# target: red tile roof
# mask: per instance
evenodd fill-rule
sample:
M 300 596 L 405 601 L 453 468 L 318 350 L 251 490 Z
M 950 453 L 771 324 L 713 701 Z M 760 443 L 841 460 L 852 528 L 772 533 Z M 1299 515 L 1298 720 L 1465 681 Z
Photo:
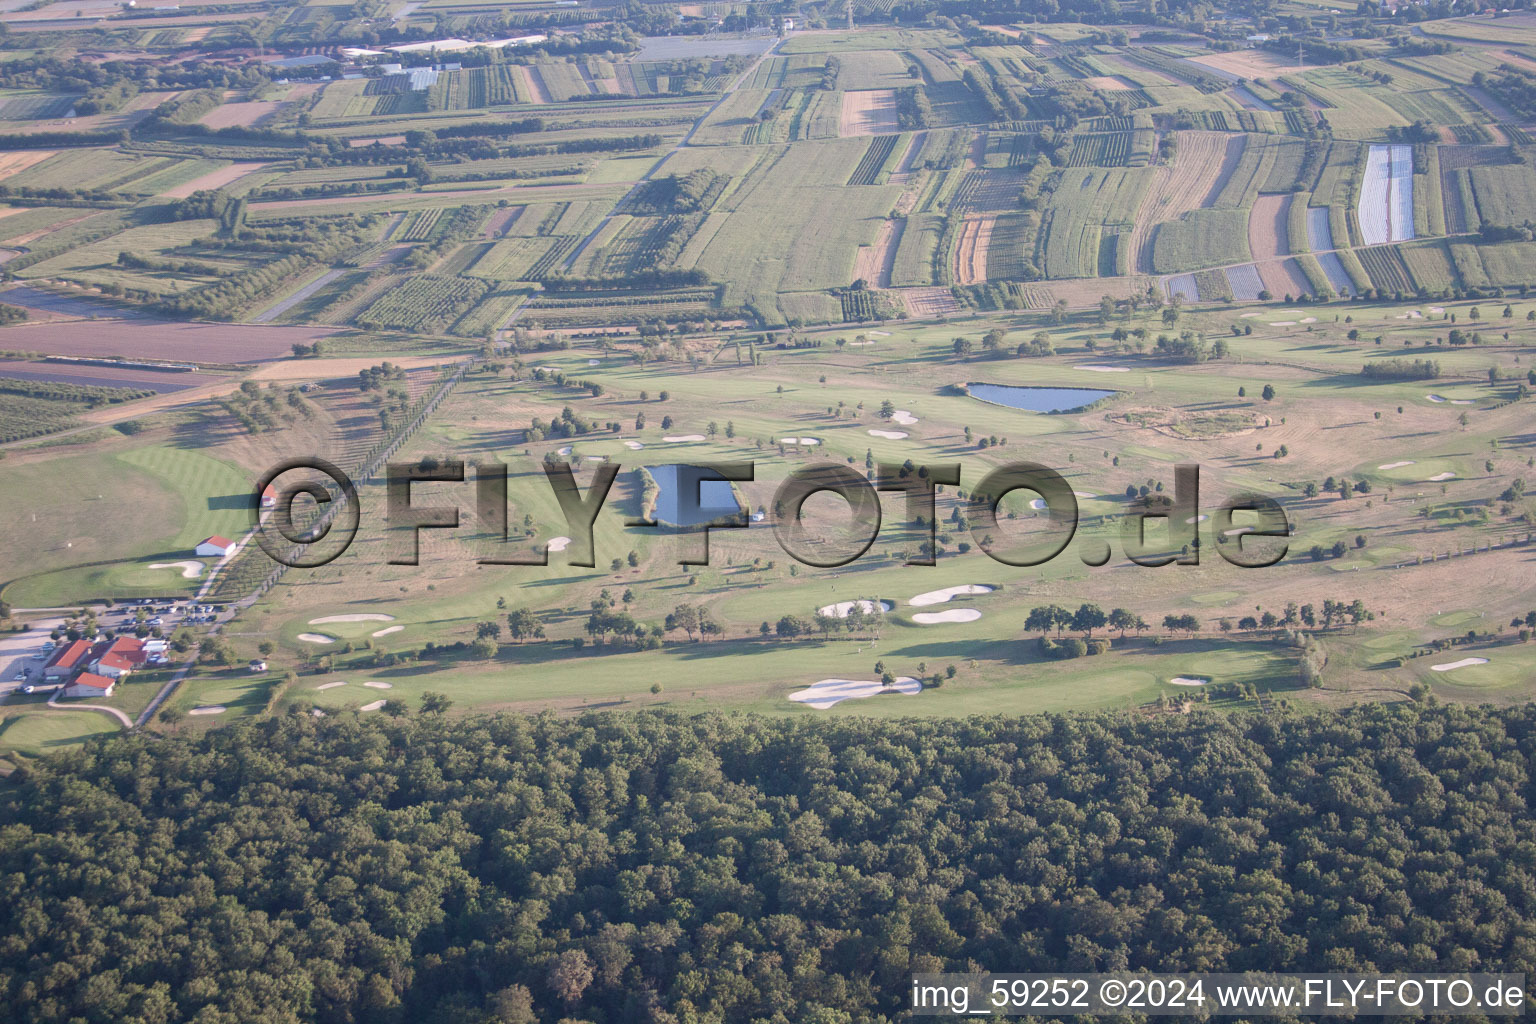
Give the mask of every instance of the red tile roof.
M 198 546 L 205 544 L 210 544 L 225 548 L 231 547 L 234 542 L 227 538 L 218 535 L 214 535 L 200 542 Z
M 110 642 L 106 641 L 99 642 L 93 651 L 93 659 L 99 667 L 104 666 L 124 671 L 131 670 L 141 665 L 144 659 L 143 641 L 137 637 L 120 636 Z
M 115 680 L 88 672 L 83 672 L 75 678 L 74 684 L 93 687 L 105 690 L 111 689 L 115 684 Z
M 47 663 L 45 668 L 61 667 L 67 669 L 73 668 L 79 664 L 91 645 L 83 639 L 79 639 L 57 648 L 52 657 Z

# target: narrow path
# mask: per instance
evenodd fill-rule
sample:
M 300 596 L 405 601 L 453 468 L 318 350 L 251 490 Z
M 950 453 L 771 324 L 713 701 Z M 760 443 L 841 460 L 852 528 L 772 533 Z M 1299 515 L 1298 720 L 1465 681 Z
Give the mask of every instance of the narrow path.
M 315 280 L 269 306 L 251 318 L 249 322 L 259 324 L 269 322 L 310 297 L 324 287 L 344 274 L 347 270 L 334 268 L 327 271 Z
M 103 712 L 116 717 L 125 727 L 131 729 L 135 723 L 123 712 L 119 709 L 111 706 L 88 704 L 72 704 L 61 707 L 58 703 L 59 699 L 63 692 L 62 686 L 55 690 L 53 695 L 47 703 L 48 706 L 57 710 L 87 710 Z

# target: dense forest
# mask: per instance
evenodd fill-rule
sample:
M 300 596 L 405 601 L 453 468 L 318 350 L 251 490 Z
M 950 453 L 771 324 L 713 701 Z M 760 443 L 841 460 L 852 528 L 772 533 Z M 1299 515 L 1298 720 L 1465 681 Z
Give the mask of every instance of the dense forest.
M 439 713 L 367 720 L 292 715 L 218 729 L 201 738 L 134 735 L 26 766 L 12 777 L 0 830 L 0 993 L 9 1021 L 203 1022 L 362 1021 L 883 1021 L 898 1016 L 911 971 L 944 969 L 1437 970 L 1535 971 L 1536 849 L 1530 774 L 1536 710 L 1397 705 L 1309 717 L 1097 716 L 882 722 L 857 718 L 797 720 L 664 713 L 450 719 Z

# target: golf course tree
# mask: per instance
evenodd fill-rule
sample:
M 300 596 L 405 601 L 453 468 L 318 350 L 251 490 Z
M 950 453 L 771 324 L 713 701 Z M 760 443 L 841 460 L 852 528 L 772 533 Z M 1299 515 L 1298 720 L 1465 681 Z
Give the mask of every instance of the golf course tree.
M 1163 620 L 1163 627 L 1170 632 L 1182 632 L 1192 635 L 1200 630 L 1201 626 L 1200 618 L 1192 614 L 1167 614 Z
M 1122 640 L 1130 630 L 1140 631 L 1147 628 L 1146 624 L 1140 616 L 1124 608 L 1116 607 L 1109 613 L 1107 623 L 1109 627 L 1119 631 Z
M 1076 631 L 1082 632 L 1085 637 L 1091 637 L 1093 630 L 1104 627 L 1108 621 L 1108 616 L 1097 604 L 1089 603 L 1083 603 L 1072 616 L 1071 627 Z
M 686 634 L 690 642 L 694 640 L 696 634 L 700 629 L 700 613 L 698 607 L 691 604 L 683 603 L 675 606 L 665 619 L 665 629 L 669 632 L 681 630 Z
M 530 640 L 541 639 L 545 638 L 545 628 L 534 613 L 526 608 L 520 608 L 510 612 L 507 616 L 508 633 L 513 640 L 521 643 Z

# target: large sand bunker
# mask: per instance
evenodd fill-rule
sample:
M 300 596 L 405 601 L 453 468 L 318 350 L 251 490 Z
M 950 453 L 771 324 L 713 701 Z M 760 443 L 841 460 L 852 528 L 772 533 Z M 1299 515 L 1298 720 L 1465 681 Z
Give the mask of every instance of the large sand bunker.
M 991 593 L 995 588 L 989 585 L 968 584 L 922 593 L 910 599 L 909 604 L 916 607 L 921 607 L 948 602 L 956 596 Z
M 175 562 L 157 563 L 149 564 L 150 569 L 172 568 L 181 570 L 181 577 L 188 579 L 195 579 L 202 575 L 204 564 L 198 561 L 190 560 L 184 560 Z
M 394 625 L 376 631 L 371 634 L 374 637 L 383 637 L 403 630 L 406 627 L 399 625 Z
M 224 713 L 227 709 L 226 707 L 217 705 L 192 708 L 188 711 L 188 715 L 199 716 L 217 715 Z
M 1454 662 L 1431 666 L 1431 671 L 1442 672 L 1449 671 L 1464 667 L 1488 663 L 1489 659 L 1480 657 L 1467 657 Z
M 975 621 L 982 617 L 981 611 L 973 608 L 958 608 L 938 612 L 913 614 L 913 621 L 922 625 Z
M 704 441 L 705 437 L 701 434 L 685 434 L 679 435 L 664 436 L 663 441 L 669 443 L 683 443 Z
M 909 411 L 897 409 L 893 414 L 891 418 L 892 422 L 904 426 L 914 425 L 918 422 L 918 418 Z
M 1202 686 L 1210 684 L 1212 680 L 1208 677 L 1198 676 L 1176 676 L 1169 680 L 1170 685 L 1185 686 Z
M 1415 464 L 1413 460 L 1401 460 L 1384 464 L 1378 466 L 1378 470 L 1390 470 L 1410 466 Z
M 903 431 L 896 431 L 876 429 L 870 429 L 866 432 L 872 436 L 892 440 L 898 440 L 907 438 L 909 434 Z
M 385 700 L 378 700 L 361 706 L 359 710 L 364 711 L 373 711 L 381 709 L 388 702 Z
M 299 633 L 297 639 L 304 642 L 318 644 L 330 644 L 335 643 L 336 638 L 324 634 L 310 633 Z
M 827 709 L 844 700 L 865 698 L 887 693 L 916 694 L 921 692 L 922 688 L 920 681 L 913 677 L 903 676 L 897 678 L 891 688 L 886 688 L 878 681 L 838 679 L 825 679 L 813 684 L 809 687 L 789 695 L 789 699 L 817 709 Z
M 882 600 L 877 603 L 870 600 L 858 600 L 841 602 L 822 607 L 817 610 L 819 614 L 843 618 L 847 617 L 853 608 L 857 605 L 867 614 L 873 613 L 877 610 L 887 612 L 892 611 L 895 605 L 891 602 Z

